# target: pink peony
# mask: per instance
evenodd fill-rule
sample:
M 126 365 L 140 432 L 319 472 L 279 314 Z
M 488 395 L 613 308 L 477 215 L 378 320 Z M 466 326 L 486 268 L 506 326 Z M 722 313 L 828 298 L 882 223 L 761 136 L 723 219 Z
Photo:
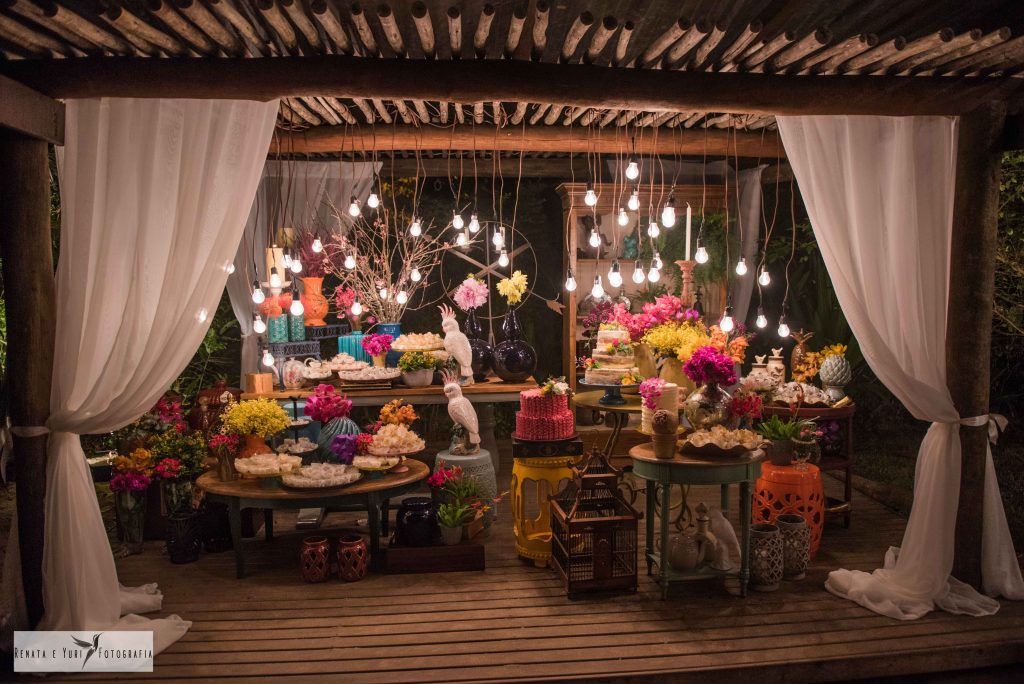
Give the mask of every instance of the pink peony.
M 371 334 L 362 339 L 361 344 L 365 352 L 371 356 L 378 356 L 389 353 L 393 339 L 391 335 L 383 334 Z
M 469 311 L 477 308 L 483 305 L 487 301 L 489 292 L 486 283 L 477 279 L 472 277 L 468 277 L 459 285 L 454 295 L 454 302 L 464 311 Z

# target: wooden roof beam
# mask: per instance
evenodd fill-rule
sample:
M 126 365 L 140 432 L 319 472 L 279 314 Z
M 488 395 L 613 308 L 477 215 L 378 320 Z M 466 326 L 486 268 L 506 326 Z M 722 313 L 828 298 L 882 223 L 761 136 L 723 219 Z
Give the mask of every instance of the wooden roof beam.
M 4 76 L 0 76 L 0 129 L 9 129 L 34 138 L 59 145 L 64 145 L 65 105 Z

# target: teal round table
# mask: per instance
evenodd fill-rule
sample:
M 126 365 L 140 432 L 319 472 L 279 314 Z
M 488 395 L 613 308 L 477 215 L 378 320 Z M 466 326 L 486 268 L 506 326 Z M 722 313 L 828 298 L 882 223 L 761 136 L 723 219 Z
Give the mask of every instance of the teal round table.
M 673 459 L 659 459 L 655 457 L 652 443 L 636 445 L 629 451 L 633 464 L 633 474 L 650 482 L 646 488 L 646 530 L 645 553 L 649 576 L 655 564 L 658 568 L 658 582 L 661 587 L 663 599 L 667 597 L 671 582 L 713 576 L 734 577 L 740 581 L 740 594 L 745 597 L 750 573 L 749 566 L 749 547 L 751 523 L 751 504 L 752 488 L 760 473 L 765 454 L 762 450 L 749 451 L 741 456 L 721 459 L 682 454 L 678 450 Z M 669 544 L 670 518 L 666 511 L 660 516 L 659 545 L 655 548 L 655 519 L 659 489 L 664 509 L 669 506 L 671 486 L 676 485 L 720 485 L 723 515 L 728 512 L 728 487 L 732 484 L 739 484 L 741 533 L 740 537 L 741 561 L 739 570 L 717 570 L 706 564 L 694 570 L 684 571 L 671 568 L 663 555 Z

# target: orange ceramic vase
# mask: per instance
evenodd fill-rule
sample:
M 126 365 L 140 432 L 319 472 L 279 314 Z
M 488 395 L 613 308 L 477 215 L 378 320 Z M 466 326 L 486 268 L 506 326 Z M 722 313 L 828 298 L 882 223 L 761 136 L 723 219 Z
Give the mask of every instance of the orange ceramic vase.
M 328 303 L 322 292 L 323 277 L 307 277 L 302 279 L 303 285 L 303 291 L 301 298 L 305 312 L 305 326 L 326 326 L 324 318 L 328 312 Z
M 239 453 L 236 458 L 247 458 L 257 454 L 266 453 L 271 451 L 267 445 L 264 438 L 254 434 L 244 435 L 244 443 Z

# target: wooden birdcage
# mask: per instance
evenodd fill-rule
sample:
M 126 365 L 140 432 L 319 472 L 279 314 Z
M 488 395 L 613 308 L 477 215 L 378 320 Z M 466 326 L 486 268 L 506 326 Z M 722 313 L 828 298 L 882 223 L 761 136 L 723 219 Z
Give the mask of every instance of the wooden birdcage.
M 567 593 L 571 595 L 586 591 L 637 589 L 638 515 L 624 500 L 617 489 L 622 473 L 611 465 L 599 450 L 593 449 L 574 470 L 574 479 L 551 502 L 552 552 L 551 563 L 561 576 Z

